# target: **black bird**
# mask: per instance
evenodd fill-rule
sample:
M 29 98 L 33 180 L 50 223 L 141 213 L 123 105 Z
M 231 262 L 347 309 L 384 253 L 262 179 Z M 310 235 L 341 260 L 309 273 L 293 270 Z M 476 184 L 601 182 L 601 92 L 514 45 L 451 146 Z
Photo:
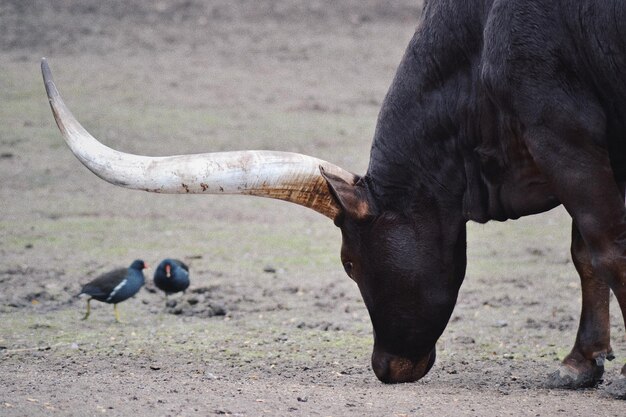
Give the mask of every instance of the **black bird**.
M 87 303 L 87 310 L 83 320 L 87 319 L 90 314 L 90 301 L 93 299 L 114 305 L 114 312 L 116 321 L 120 323 L 117 307 L 117 303 L 121 302 L 135 295 L 145 283 L 143 271 L 147 266 L 144 261 L 139 259 L 134 261 L 129 268 L 119 268 L 101 275 L 90 282 L 84 285 L 79 296 L 83 294 L 89 296 Z
M 189 287 L 190 283 L 188 266 L 180 260 L 167 258 L 163 260 L 156 269 L 154 275 L 154 282 L 155 286 L 165 292 L 166 296 L 177 292 L 184 291 Z

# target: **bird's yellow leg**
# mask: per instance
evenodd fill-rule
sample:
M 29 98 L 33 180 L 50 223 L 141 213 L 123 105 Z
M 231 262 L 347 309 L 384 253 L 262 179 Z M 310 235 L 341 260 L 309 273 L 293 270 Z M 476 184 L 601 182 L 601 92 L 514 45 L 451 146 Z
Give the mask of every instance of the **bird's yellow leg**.
M 91 299 L 90 297 L 87 301 L 87 308 L 85 316 L 81 319 L 84 320 L 88 319 L 88 318 L 90 314 L 90 303 Z
M 119 316 L 119 313 L 117 309 L 117 304 L 114 304 L 114 309 L 115 319 L 117 323 L 121 323 Z

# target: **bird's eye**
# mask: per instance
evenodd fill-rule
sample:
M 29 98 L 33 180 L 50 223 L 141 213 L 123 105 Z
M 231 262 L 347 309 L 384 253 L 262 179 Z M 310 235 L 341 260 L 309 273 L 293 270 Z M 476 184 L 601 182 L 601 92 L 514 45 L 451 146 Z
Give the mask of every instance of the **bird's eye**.
M 353 267 L 353 263 L 348 261 L 343 263 L 343 266 L 346 273 L 351 279 L 352 277 Z

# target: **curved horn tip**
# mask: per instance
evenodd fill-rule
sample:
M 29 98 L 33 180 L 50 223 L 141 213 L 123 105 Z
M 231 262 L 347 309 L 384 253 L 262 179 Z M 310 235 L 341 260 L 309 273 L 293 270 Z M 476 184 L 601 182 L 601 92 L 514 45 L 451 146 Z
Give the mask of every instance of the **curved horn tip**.
M 46 58 L 44 57 L 42 57 L 41 62 L 41 69 L 44 79 L 51 79 L 52 77 L 50 69 Z
M 51 71 L 46 58 L 44 56 L 41 60 L 41 69 L 45 87 L 49 99 L 53 97 L 58 95 L 58 92 L 54 83 Z

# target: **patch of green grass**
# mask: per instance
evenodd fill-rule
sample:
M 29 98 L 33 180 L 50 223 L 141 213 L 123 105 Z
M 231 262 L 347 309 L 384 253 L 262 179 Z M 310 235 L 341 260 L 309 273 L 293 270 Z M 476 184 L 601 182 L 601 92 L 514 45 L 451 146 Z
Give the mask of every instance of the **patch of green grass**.
M 51 312 L 42 317 L 35 312 L 24 314 L 0 314 L 4 324 L 0 329 L 0 343 L 8 349 L 3 354 L 22 356 L 41 350 L 52 356 L 78 355 L 83 356 L 107 356 L 112 354 L 149 356 L 156 355 L 188 355 L 199 360 L 208 353 L 212 360 L 224 360 L 234 365 L 249 364 L 260 364 L 277 359 L 294 364 L 310 362 L 313 357 L 319 360 L 344 356 L 347 349 L 355 357 L 367 356 L 371 349 L 371 338 L 351 332 L 287 328 L 274 320 L 270 313 L 265 321 L 241 319 L 237 324 L 219 319 L 187 319 L 183 326 L 179 317 L 168 315 L 152 316 L 148 325 L 142 320 L 133 318 L 134 308 L 128 303 L 123 307 L 122 318 L 129 321 L 121 324 L 113 322 L 113 315 L 110 306 L 96 309 L 88 321 L 80 321 L 79 312 L 74 309 L 66 309 Z
M 161 233 L 163 220 L 159 219 L 135 219 L 124 217 L 99 217 L 79 216 L 54 219 L 41 219 L 17 228 L 14 223 L 7 221 L 0 221 L 0 231 L 6 232 L 1 246 L 11 251 L 32 244 L 40 250 L 49 251 L 78 246 L 86 253 L 99 253 L 120 254 L 132 248 L 150 252 L 161 248 L 163 244 Z M 325 244 L 317 239 L 301 232 L 302 225 L 295 223 L 288 223 L 279 228 L 270 229 L 266 224 L 251 222 L 238 225 L 236 229 L 224 227 L 218 224 L 206 225 L 200 230 L 194 222 L 186 221 L 178 221 L 175 226 L 176 233 L 184 237 L 176 241 L 177 250 L 190 253 L 209 250 L 213 257 L 223 256 L 228 259 L 234 245 L 238 248 L 237 253 L 243 252 L 258 255 L 270 262 L 276 262 L 282 266 L 315 267 L 321 265 L 328 266 L 336 264 L 336 258 L 329 253 Z M 147 239 L 137 240 L 132 234 L 128 236 L 126 232 L 140 226 L 149 231 Z M 256 255 L 249 258 L 237 258 L 244 263 L 259 259 Z M 246 230 L 245 240 L 237 230 Z

